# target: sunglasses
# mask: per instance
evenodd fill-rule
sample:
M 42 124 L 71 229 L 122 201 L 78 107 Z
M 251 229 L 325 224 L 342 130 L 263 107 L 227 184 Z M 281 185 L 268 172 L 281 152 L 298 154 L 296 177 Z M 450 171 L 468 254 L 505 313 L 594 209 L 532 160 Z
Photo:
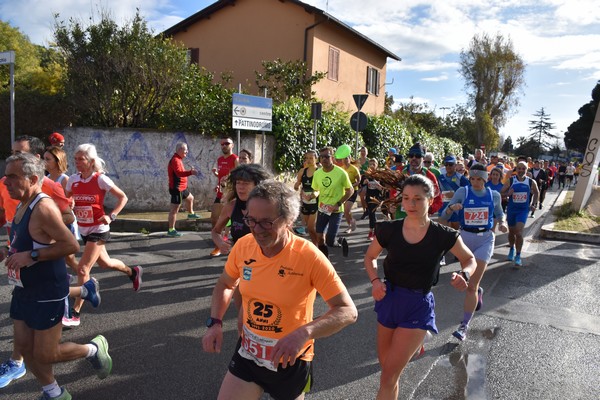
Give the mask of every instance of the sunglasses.
M 320 158 L 331 158 L 332 156 L 328 154 L 329 155 L 320 155 Z
M 431 164 L 433 162 L 429 160 L 424 160 L 423 163 Z
M 421 154 L 411 153 L 407 156 L 410 158 L 422 158 L 423 156 Z
M 234 143 L 231 142 L 221 142 L 221 146 L 230 145 Z

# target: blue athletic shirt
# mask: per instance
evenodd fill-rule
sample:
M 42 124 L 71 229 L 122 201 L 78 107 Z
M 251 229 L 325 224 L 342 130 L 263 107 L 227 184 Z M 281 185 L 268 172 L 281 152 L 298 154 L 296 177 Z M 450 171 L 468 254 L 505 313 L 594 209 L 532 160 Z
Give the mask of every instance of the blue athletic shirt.
M 493 227 L 494 215 L 494 200 L 491 188 L 485 188 L 485 195 L 480 197 L 476 195 L 471 187 L 466 187 L 466 194 L 462 209 L 459 212 L 459 219 L 461 227 L 469 229 L 485 229 L 489 230 Z
M 55 301 L 61 301 L 68 296 L 69 290 L 65 260 L 62 256 L 59 260 L 51 260 L 39 261 L 30 266 L 19 269 L 20 277 L 23 287 L 15 286 L 13 296 L 18 299 L 25 299 L 42 302 Z M 35 207 L 41 199 L 50 198 L 41 192 L 30 204 L 18 224 L 14 218 L 11 226 L 9 254 L 37 249 L 49 246 L 49 244 L 43 244 L 35 241 L 31 236 L 29 232 L 29 224 L 32 212 Z
M 455 211 L 455 213 L 459 213 L 459 218 L 462 227 L 490 229 L 493 225 L 493 219 L 503 219 L 504 215 L 502 208 L 500 193 L 485 187 L 484 190 L 478 191 L 473 190 L 472 186 L 468 186 L 459 188 L 448 205 L 448 207 L 458 203 L 463 205 L 463 209 L 466 208 L 480 207 L 479 204 L 483 207 L 489 202 L 491 208 L 488 213 L 491 222 L 485 224 L 482 220 L 480 224 L 472 225 L 465 225 L 464 217 L 464 211 L 460 210 L 459 212 Z M 449 220 L 453 214 L 448 214 L 445 212 L 440 216 L 444 220 Z M 470 223 L 476 223 L 477 218 Z M 468 212 L 472 212 L 477 210 L 471 210 Z
M 529 210 L 530 194 L 530 186 L 531 186 L 529 177 L 525 177 L 525 180 L 522 182 L 518 180 L 517 176 L 515 176 L 510 179 L 512 180 L 511 187 L 513 190 L 513 194 L 509 198 L 507 211 L 512 212 L 516 212 L 525 210 Z

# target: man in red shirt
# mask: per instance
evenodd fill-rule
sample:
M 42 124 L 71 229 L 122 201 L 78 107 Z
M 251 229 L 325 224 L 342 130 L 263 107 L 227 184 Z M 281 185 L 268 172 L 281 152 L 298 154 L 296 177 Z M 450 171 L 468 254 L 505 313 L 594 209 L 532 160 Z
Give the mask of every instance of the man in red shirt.
M 174 237 L 178 237 L 182 235 L 175 228 L 177 218 L 177 214 L 183 201 L 185 201 L 186 210 L 188 210 L 188 219 L 197 219 L 200 217 L 193 211 L 193 205 L 194 197 L 188 190 L 188 183 L 187 176 L 196 175 L 199 173 L 193 167 L 189 170 L 186 170 L 182 160 L 188 155 L 188 147 L 186 143 L 179 141 L 176 145 L 176 150 L 168 165 L 169 187 L 169 192 L 171 196 L 171 205 L 168 218 L 168 229 L 167 236 Z
M 233 139 L 226 137 L 221 139 L 220 144 L 223 155 L 217 159 L 217 167 L 212 169 L 213 172 L 218 179 L 216 190 L 216 197 L 213 205 L 211 209 L 211 225 L 214 227 L 221 213 L 222 207 L 221 200 L 223 195 L 222 186 L 225 182 L 227 177 L 232 169 L 238 166 L 238 156 L 233 153 Z M 211 253 L 211 256 L 219 256 L 221 253 L 217 246 Z

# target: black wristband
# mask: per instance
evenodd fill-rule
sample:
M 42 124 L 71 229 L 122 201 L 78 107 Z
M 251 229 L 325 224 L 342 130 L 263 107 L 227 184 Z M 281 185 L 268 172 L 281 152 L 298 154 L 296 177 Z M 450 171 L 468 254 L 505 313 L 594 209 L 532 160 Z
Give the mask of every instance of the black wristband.
M 373 279 L 372 278 L 371 282 L 372 284 L 375 280 L 379 280 L 379 277 L 377 277 Z

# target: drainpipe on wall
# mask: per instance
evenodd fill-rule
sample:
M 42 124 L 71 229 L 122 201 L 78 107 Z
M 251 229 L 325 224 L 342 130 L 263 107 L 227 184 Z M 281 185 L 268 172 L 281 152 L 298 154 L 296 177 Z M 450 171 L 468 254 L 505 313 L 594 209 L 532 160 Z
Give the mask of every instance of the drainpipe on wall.
M 305 28 L 304 41 L 304 49 L 303 60 L 306 64 L 307 60 L 307 47 L 308 35 L 308 31 L 319 25 L 325 21 L 323 20 L 316 23 Z

